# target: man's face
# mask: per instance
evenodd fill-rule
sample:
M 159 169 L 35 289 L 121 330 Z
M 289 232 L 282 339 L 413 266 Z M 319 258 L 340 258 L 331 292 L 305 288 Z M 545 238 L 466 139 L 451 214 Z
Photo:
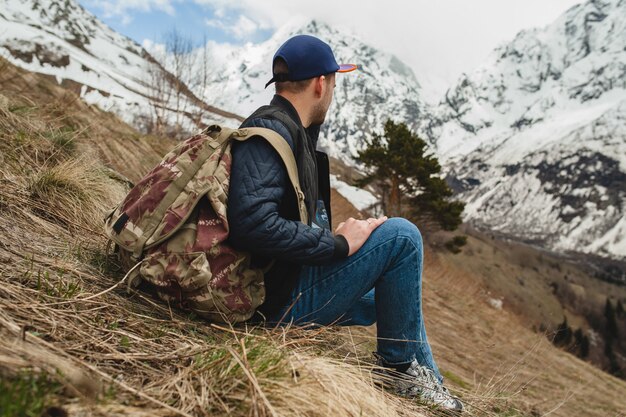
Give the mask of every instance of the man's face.
M 324 81 L 325 83 L 325 88 L 322 96 L 320 100 L 317 104 L 313 109 L 312 124 L 318 125 L 323 123 L 326 117 L 327 113 L 332 101 L 335 85 L 335 73 L 326 76 Z

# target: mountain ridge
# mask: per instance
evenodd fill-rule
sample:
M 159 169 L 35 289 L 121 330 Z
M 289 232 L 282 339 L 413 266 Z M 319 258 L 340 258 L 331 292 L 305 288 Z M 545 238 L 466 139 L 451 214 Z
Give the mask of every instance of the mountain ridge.
M 520 32 L 512 41 L 497 48 L 485 63 L 471 74 L 465 75 L 449 90 L 422 127 L 436 147 L 451 183 L 467 205 L 465 219 L 480 227 L 494 230 L 559 251 L 584 252 L 618 259 L 626 257 L 626 88 L 626 3 L 617 0 L 608 2 L 590 1 L 571 8 L 552 24 L 543 28 Z
M 347 74 L 339 74 L 336 79 L 335 96 L 320 135 L 319 146 L 330 154 L 350 164 L 354 164 L 352 158 L 367 136 L 381 129 L 387 117 L 407 122 L 411 128 L 417 128 L 419 119 L 428 107 L 420 97 L 421 88 L 412 70 L 395 56 L 373 48 L 353 35 L 340 32 L 319 20 L 302 21 L 298 20 L 280 29 L 268 40 L 259 44 L 247 44 L 241 47 L 209 43 L 209 53 L 214 67 L 208 87 L 202 96 L 207 98 L 212 97 L 218 106 L 243 115 L 251 114 L 257 107 L 268 103 L 272 96 L 272 87 L 264 88 L 265 83 L 271 78 L 271 65 L 273 54 L 284 41 L 296 34 L 311 34 L 324 40 L 332 47 L 338 62 L 355 63 L 360 66 L 358 70 Z
M 465 220 L 477 226 L 563 252 L 587 253 L 617 259 L 626 257 L 626 78 L 626 25 L 626 2 L 618 0 L 602 1 L 592 0 L 570 8 L 552 24 L 519 32 L 510 42 L 502 43 L 477 70 L 463 75 L 433 108 L 422 97 L 422 89 L 412 70 L 397 57 L 369 46 L 355 35 L 339 31 L 320 21 L 294 21 L 283 27 L 264 43 L 235 46 L 209 42 L 206 51 L 196 50 L 194 54 L 208 53 L 210 65 L 209 83 L 202 88 L 188 86 L 186 93 L 186 130 L 211 122 L 235 126 L 248 114 L 271 98 L 272 92 L 262 87 L 270 77 L 271 56 L 281 43 L 294 33 L 309 33 L 325 39 L 335 51 L 338 61 L 358 63 L 360 71 L 338 75 L 335 98 L 320 136 L 319 147 L 345 163 L 356 166 L 353 157 L 373 133 L 380 133 L 387 118 L 406 123 L 412 130 L 427 139 L 441 161 L 447 178 L 466 206 Z M 173 74 L 166 58 L 160 63 L 133 42 L 112 31 L 71 1 L 44 0 L 3 0 L 8 6 L 1 16 L 10 29 L 0 34 L 0 53 L 23 67 L 62 79 L 76 79 L 75 90 L 86 100 L 113 111 L 136 126 L 144 119 L 154 118 L 145 68 L 147 60 L 168 70 L 171 84 Z M 61 22 L 59 36 L 51 38 L 48 26 Z M 43 4 L 56 5 L 50 15 L 41 16 Z M 166 104 L 159 105 L 172 117 L 177 108 Z M 95 54 L 104 43 L 112 48 L 108 53 Z
M 175 118 L 169 110 L 173 106 L 167 102 L 155 104 L 155 93 L 150 74 L 157 71 L 173 86 L 180 85 L 172 80 L 172 76 L 142 47 L 128 38 L 114 31 L 73 0 L 2 0 L 5 6 L 0 17 L 4 30 L 0 32 L 0 55 L 13 63 L 31 71 L 42 73 L 56 78 L 59 83 L 71 84 L 76 92 L 89 103 L 114 112 L 127 122 L 137 126 L 154 116 L 155 106 L 160 106 L 170 119 Z M 202 101 L 187 88 L 182 94 L 189 103 L 185 125 L 188 130 L 197 129 L 202 118 L 203 125 L 213 122 L 227 123 L 231 120 L 239 121 L 240 117 Z

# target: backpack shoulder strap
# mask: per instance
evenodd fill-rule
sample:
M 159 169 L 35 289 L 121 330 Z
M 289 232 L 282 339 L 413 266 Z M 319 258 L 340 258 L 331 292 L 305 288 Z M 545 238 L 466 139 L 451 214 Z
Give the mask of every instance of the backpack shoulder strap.
M 281 135 L 274 131 L 266 128 L 255 127 L 253 128 L 245 128 L 239 129 L 239 135 L 233 135 L 232 138 L 239 141 L 244 141 L 252 137 L 258 136 L 264 138 L 278 153 L 283 161 L 289 177 L 297 196 L 301 222 L 308 225 L 308 214 L 305 202 L 305 196 L 300 187 L 297 165 L 292 150 L 287 142 Z
M 297 149 L 298 143 L 297 138 L 300 133 L 300 128 L 292 118 L 287 115 L 281 107 L 274 105 L 264 105 L 259 108 L 242 123 L 244 127 L 246 123 L 251 120 L 262 118 L 277 120 L 285 126 L 292 138 L 294 147 Z

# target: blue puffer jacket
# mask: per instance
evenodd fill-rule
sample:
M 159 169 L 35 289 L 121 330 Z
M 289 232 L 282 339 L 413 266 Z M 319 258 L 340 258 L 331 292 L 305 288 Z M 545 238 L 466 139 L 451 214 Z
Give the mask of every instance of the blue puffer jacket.
M 228 203 L 228 220 L 230 228 L 229 243 L 237 249 L 251 252 L 253 266 L 264 267 L 274 258 L 275 264 L 265 275 L 266 301 L 258 310 L 267 315 L 278 310 L 289 301 L 289 296 L 303 265 L 325 264 L 348 256 L 348 244 L 343 236 L 334 236 L 329 229 L 317 228 L 300 223 L 296 197 L 281 158 L 263 138 L 253 138 L 245 142 L 234 142 L 232 149 L 233 158 Z M 301 184 L 309 212 L 309 218 L 313 217 L 318 197 L 323 201 L 330 216 L 330 197 L 328 163 L 326 155 L 315 151 L 317 136 L 313 138 L 302 126 L 296 111 L 288 100 L 278 95 L 270 102 L 274 111 L 279 111 L 295 122 L 290 128 L 266 111 L 260 118 L 257 112 L 244 122 L 241 127 L 265 127 L 276 131 L 288 142 L 296 157 Z M 324 183 L 328 189 L 320 193 L 320 182 Z

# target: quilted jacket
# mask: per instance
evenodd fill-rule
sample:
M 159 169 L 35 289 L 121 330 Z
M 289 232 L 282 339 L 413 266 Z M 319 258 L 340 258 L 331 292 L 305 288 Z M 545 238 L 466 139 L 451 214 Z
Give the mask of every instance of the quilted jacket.
M 303 265 L 322 265 L 348 256 L 348 243 L 342 235 L 334 236 L 330 229 L 313 227 L 310 219 L 307 225 L 300 223 L 296 197 L 280 157 L 262 138 L 252 138 L 247 141 L 234 143 L 232 149 L 232 165 L 228 204 L 229 242 L 234 248 L 252 253 L 252 266 L 261 267 L 267 266 L 271 260 L 275 260 L 274 266 L 265 274 L 266 300 L 258 310 L 265 315 L 271 315 L 289 302 L 289 297 Z M 296 157 L 301 185 L 311 220 L 314 216 L 318 200 L 322 200 L 331 219 L 330 202 L 329 166 L 327 154 L 315 150 L 319 133 L 319 126 L 307 129 L 303 127 L 296 110 L 286 98 L 276 95 L 268 106 L 263 106 L 242 123 L 241 127 L 265 127 L 276 131 L 288 142 Z

